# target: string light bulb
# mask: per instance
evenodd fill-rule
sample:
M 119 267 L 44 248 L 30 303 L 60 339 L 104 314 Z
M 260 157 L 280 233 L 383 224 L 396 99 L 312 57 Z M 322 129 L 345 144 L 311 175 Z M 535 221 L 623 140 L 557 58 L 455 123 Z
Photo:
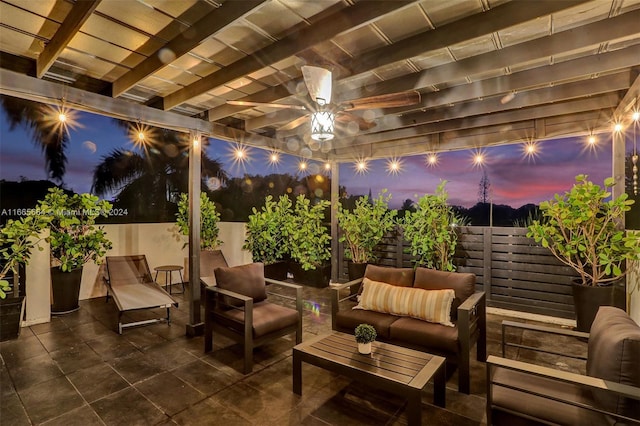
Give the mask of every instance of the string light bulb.
M 436 153 L 429 153 L 427 157 L 427 164 L 432 167 L 436 166 L 438 162 L 438 157 Z

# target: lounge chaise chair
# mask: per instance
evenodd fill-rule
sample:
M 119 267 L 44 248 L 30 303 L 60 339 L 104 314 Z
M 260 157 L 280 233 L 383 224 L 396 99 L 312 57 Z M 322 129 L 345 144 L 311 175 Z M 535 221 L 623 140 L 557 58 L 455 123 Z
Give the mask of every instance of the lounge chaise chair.
M 170 305 L 178 306 L 178 302 L 152 279 L 148 264 L 145 255 L 129 255 L 127 256 L 106 256 L 106 263 L 107 276 L 104 283 L 107 287 L 107 302 L 111 293 L 119 311 L 118 322 L 118 333 L 122 334 L 123 328 L 162 322 L 170 323 Z M 166 308 L 166 318 L 157 318 L 125 323 L 122 322 L 122 316 L 125 312 L 156 308 Z

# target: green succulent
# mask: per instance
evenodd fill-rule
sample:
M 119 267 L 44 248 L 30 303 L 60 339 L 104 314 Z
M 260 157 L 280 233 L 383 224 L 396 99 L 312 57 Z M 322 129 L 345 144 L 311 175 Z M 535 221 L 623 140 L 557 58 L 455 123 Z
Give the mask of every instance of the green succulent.
M 359 324 L 354 331 L 355 338 L 357 343 L 369 343 L 375 341 L 376 337 L 377 337 L 377 333 L 375 329 L 372 325 L 366 324 Z

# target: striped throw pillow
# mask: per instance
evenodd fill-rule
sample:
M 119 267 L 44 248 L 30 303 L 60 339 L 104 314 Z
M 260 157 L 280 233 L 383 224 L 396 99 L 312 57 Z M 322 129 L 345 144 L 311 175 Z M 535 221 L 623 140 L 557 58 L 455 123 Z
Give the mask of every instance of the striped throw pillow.
M 363 278 L 363 291 L 359 303 L 354 309 L 363 309 L 402 316 L 406 316 L 444 325 L 454 327 L 450 317 L 451 306 L 455 297 L 454 289 L 432 290 L 426 290 L 418 288 L 396 286 Z

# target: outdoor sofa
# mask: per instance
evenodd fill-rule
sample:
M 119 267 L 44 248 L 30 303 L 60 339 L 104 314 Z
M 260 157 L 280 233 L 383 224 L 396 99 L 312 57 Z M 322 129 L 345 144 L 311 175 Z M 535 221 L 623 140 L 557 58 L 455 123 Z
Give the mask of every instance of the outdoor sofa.
M 448 372 L 452 372 L 456 366 L 459 370 L 459 391 L 468 394 L 470 390 L 470 352 L 475 342 L 477 360 L 484 362 L 486 358 L 486 311 L 485 292 L 475 290 L 475 275 L 470 273 L 445 272 L 424 268 L 397 268 L 368 265 L 364 277 L 332 288 L 332 329 L 353 334 L 356 326 L 363 323 L 375 326 L 378 340 L 446 357 Z M 355 286 L 360 286 L 360 291 L 341 298 L 341 293 Z M 363 304 L 363 299 L 374 299 L 362 309 L 355 308 L 358 297 Z

